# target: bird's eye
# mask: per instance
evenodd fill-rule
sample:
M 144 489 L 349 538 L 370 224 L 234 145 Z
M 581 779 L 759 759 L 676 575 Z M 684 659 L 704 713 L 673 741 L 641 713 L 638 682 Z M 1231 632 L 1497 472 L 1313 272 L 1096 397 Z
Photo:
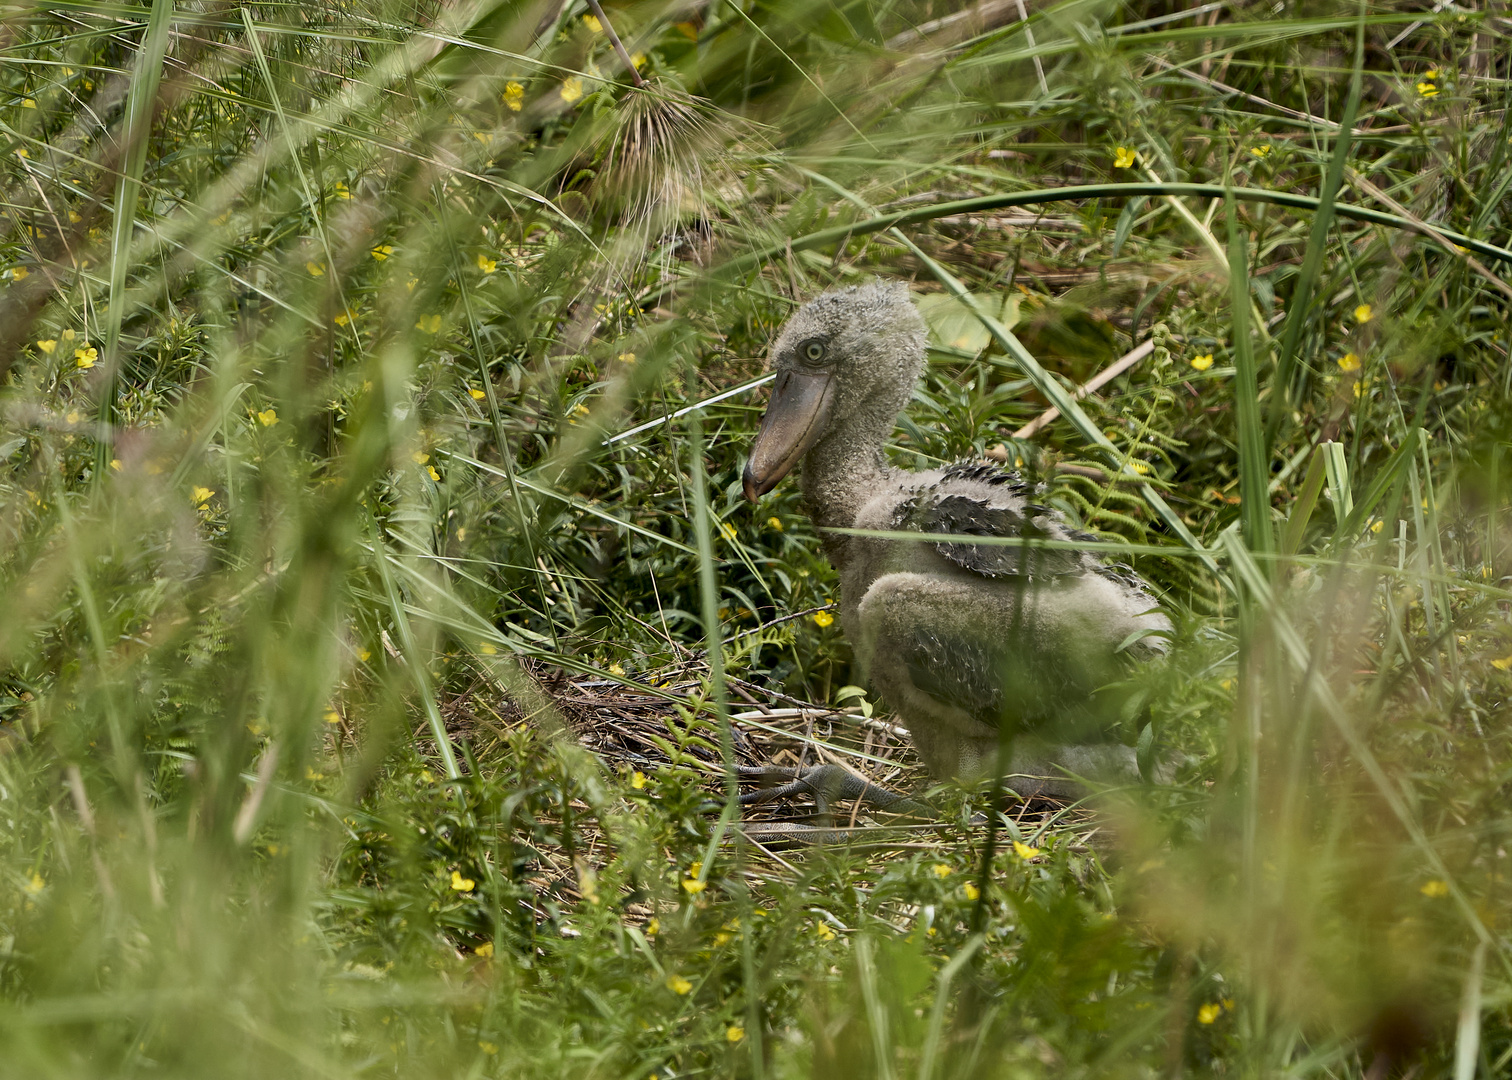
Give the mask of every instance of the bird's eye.
M 811 339 L 799 345 L 800 356 L 809 363 L 817 363 L 824 358 L 826 351 L 825 343 L 817 339 Z

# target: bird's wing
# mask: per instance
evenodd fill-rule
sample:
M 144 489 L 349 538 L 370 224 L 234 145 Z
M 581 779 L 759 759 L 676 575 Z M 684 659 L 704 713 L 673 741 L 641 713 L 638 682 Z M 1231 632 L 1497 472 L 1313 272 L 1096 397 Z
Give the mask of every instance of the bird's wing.
M 897 505 L 892 522 L 893 529 L 960 536 L 961 541 L 935 541 L 932 546 L 945 558 L 963 568 L 988 577 L 1042 577 L 1081 573 L 1094 568 L 1093 561 L 1082 551 L 1034 546 L 1033 541 L 1074 539 L 1047 508 L 1016 499 L 1008 500 L 929 490 L 918 492 Z M 998 545 L 971 542 L 970 538 L 1016 538 L 1027 542 L 1021 545 Z
M 984 641 L 967 639 L 946 640 L 925 628 L 916 627 L 899 644 L 898 654 L 914 687 L 931 698 L 961 710 L 983 724 L 996 724 L 1002 711 L 1001 658 Z

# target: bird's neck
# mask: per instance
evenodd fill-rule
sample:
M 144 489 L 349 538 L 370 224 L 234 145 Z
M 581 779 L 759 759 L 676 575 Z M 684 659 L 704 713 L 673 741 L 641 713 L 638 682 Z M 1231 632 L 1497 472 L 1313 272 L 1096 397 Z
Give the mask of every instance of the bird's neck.
M 841 428 L 822 439 L 809 450 L 803 464 L 802 487 L 805 507 L 814 523 L 821 527 L 851 527 L 861 507 L 876 494 L 892 472 L 881 453 L 886 431 L 859 431 L 854 428 Z

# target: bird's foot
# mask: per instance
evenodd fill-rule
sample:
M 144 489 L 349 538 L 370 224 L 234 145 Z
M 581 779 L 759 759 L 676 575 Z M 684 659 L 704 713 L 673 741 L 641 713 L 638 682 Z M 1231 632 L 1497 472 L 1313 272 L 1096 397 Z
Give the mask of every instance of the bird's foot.
M 755 779 L 770 785 L 741 796 L 739 801 L 742 806 L 758 805 L 799 795 L 811 795 L 815 802 L 817 816 L 828 825 L 831 804 L 840 800 L 858 800 L 875 809 L 894 814 L 931 818 L 936 816 L 932 808 L 908 797 L 872 783 L 838 765 L 823 764 L 804 768 L 773 766 L 738 766 L 742 778 Z

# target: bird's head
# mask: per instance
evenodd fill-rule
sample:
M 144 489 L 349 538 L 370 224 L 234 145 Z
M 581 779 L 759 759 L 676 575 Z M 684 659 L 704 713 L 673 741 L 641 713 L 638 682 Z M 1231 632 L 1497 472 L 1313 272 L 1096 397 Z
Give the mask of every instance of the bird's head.
M 860 437 L 885 438 L 913 391 L 925 359 L 926 329 L 904 283 L 877 282 L 823 293 L 791 316 L 771 349 L 771 365 L 776 374 L 769 404 L 745 467 L 743 481 L 745 497 L 752 502 L 772 489 L 828 432 L 851 429 Z

